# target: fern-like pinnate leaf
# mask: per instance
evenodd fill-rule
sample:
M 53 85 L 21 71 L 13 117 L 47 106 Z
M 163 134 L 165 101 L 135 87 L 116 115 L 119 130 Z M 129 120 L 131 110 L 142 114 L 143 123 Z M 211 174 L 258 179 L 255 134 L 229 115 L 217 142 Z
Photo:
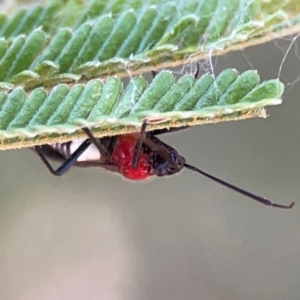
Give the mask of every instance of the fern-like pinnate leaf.
M 279 104 L 284 86 L 276 79 L 261 83 L 258 74 L 252 70 L 240 74 L 234 69 L 224 70 L 217 78 L 207 73 L 195 80 L 192 74 L 186 74 L 177 80 L 170 71 L 163 70 L 149 83 L 140 75 L 150 70 L 164 69 L 205 59 L 214 54 L 221 54 L 234 49 L 262 42 L 286 32 L 290 34 L 299 30 L 300 8 L 295 0 L 280 1 L 246 0 L 176 0 L 172 1 L 152 0 L 112 0 L 68 1 L 50 0 L 47 4 L 35 6 L 29 9 L 17 9 L 12 16 L 0 15 L 0 149 L 7 149 L 68 140 L 83 136 L 81 128 L 86 126 L 92 128 L 96 136 L 108 136 L 137 131 L 145 118 L 149 124 L 148 129 L 165 128 L 241 119 L 257 116 L 265 117 L 264 106 Z M 123 86 L 121 77 L 131 78 L 128 85 Z
M 144 77 L 134 77 L 125 88 L 119 78 L 112 77 L 105 81 L 94 79 L 85 84 L 78 84 L 72 85 L 60 84 L 49 90 L 41 87 L 35 89 L 28 93 L 20 86 L 9 92 L 1 91 L 0 96 L 0 147 L 4 149 L 29 146 L 38 144 L 49 143 L 59 140 L 61 141 L 83 136 L 81 128 L 86 127 L 92 128 L 95 136 L 107 136 L 138 131 L 145 118 L 149 124 L 149 130 L 161 128 L 210 123 L 226 120 L 236 120 L 256 116 L 265 116 L 263 107 L 267 105 L 275 105 L 281 102 L 280 97 L 283 92 L 283 85 L 277 80 L 270 80 L 259 84 L 259 75 L 254 71 L 247 71 L 239 75 L 235 69 L 226 69 L 216 79 L 207 73 L 195 81 L 193 74 L 186 74 L 176 81 L 174 75 L 169 71 L 161 71 L 149 85 Z
M 149 4 L 138 1 L 111 1 L 104 5 L 105 1 L 94 0 L 78 15 L 77 20 L 71 23 L 69 28 L 58 26 L 63 20 L 63 16 L 69 14 L 54 0 L 44 8 L 36 7 L 28 11 L 22 10 L 18 12 L 2 26 L 2 34 L 4 38 L 0 42 L 0 80 L 24 85 L 29 89 L 41 84 L 52 85 L 60 83 L 62 79 L 66 82 L 71 82 L 116 74 L 124 76 L 143 73 L 146 69 L 159 68 L 181 64 L 185 61 L 195 61 L 208 56 L 215 52 L 219 54 L 240 43 L 245 47 L 246 43 L 266 38 L 274 29 L 279 36 L 279 28 L 293 25 L 286 21 L 289 12 L 287 4 L 281 9 L 266 15 L 259 7 L 266 7 L 258 0 L 249 1 L 241 0 L 181 1 L 167 2 L 153 1 Z M 57 16 L 56 27 L 49 28 L 49 20 L 60 7 L 62 14 Z M 54 66 L 50 71 L 49 65 Z M 286 6 L 288 11 L 283 11 Z

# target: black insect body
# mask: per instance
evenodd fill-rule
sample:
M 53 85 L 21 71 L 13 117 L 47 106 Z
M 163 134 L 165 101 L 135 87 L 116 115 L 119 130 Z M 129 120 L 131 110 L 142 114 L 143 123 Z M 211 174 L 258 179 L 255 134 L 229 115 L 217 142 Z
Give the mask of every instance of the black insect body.
M 168 130 L 158 130 L 151 132 L 146 132 L 147 123 L 143 123 L 140 133 L 122 135 L 113 137 L 95 138 L 88 128 L 82 129 L 87 135 L 87 139 L 58 144 L 35 146 L 36 151 L 50 172 L 54 175 L 59 176 L 64 174 L 73 165 L 81 167 L 90 167 L 94 166 L 122 174 L 125 177 L 132 180 L 143 180 L 148 178 L 153 175 L 162 176 L 172 175 L 178 173 L 184 168 L 197 172 L 228 188 L 265 205 L 281 208 L 288 209 L 293 207 L 294 202 L 287 206 L 274 203 L 269 200 L 246 191 L 201 170 L 194 166 L 187 164 L 185 158 L 179 155 L 177 151 L 157 138 L 157 135 L 168 132 Z M 55 171 L 48 161 L 47 157 L 64 163 Z M 181 130 L 179 129 L 174 129 L 170 131 Z

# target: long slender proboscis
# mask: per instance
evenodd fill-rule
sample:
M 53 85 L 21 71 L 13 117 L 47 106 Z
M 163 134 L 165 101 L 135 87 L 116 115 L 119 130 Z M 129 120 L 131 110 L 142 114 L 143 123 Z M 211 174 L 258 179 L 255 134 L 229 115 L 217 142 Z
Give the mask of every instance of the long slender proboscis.
M 212 175 L 201 170 L 194 166 L 188 164 L 184 164 L 185 168 L 197 172 L 214 181 L 234 191 L 254 200 L 265 205 L 269 206 L 278 207 L 276 208 L 290 209 L 294 206 L 295 202 L 293 202 L 289 205 L 283 205 L 275 203 L 263 197 L 254 194 L 249 192 L 229 183 L 218 178 Z

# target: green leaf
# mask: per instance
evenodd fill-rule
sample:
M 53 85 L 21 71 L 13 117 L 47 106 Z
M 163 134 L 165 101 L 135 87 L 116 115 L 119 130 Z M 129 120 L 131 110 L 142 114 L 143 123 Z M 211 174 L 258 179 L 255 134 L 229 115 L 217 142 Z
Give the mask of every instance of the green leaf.
M 92 128 L 96 136 L 107 136 L 138 131 L 145 118 L 149 123 L 149 130 L 160 128 L 192 125 L 229 120 L 242 119 L 255 116 L 264 116 L 263 106 L 279 104 L 283 89 L 283 85 L 277 80 L 271 80 L 258 85 L 259 77 L 255 71 L 247 71 L 240 75 L 233 68 L 224 71 L 215 79 L 207 73 L 197 80 L 190 74 L 185 75 L 176 82 L 172 72 L 166 71 L 161 71 L 148 86 L 146 80 L 142 77 L 134 77 L 125 88 L 119 78 L 112 77 L 105 82 L 97 79 L 92 80 L 85 84 L 76 84 L 72 86 L 60 84 L 48 91 L 40 86 L 27 95 L 23 88 L 18 87 L 11 91 L 0 91 L 0 148 L 4 149 L 30 146 L 47 142 L 52 143 L 56 141 L 69 140 L 75 137 L 82 136 L 81 128 L 86 127 Z
M 62 1 L 50 1 L 49 4 L 44 7 L 39 5 L 27 10 L 27 9 L 22 8 L 16 11 L 12 17 L 8 18 L 2 15 L 2 21 L 0 21 L 0 35 L 6 38 L 15 37 L 21 34 L 27 34 L 36 29 L 42 26 L 44 30 L 48 31 L 53 25 L 53 18 L 58 14 L 58 10 L 62 8 Z
M 0 80 L 22 84 L 28 89 L 45 83 L 55 85 L 59 83 L 60 77 L 72 79 L 71 75 L 48 78 L 47 74 L 36 72 L 40 75 L 33 80 L 27 80 L 24 76 L 24 82 L 14 79 L 18 74 L 25 71 L 34 71 L 47 62 L 52 62 L 60 75 L 72 73 L 80 76 L 79 81 L 88 78 L 106 77 L 115 74 L 122 76 L 140 74 L 148 70 L 178 65 L 198 60 L 207 57 L 216 52 L 220 55 L 235 45 L 247 46 L 269 38 L 270 32 L 275 31 L 277 37 L 287 28 L 294 30 L 299 22 L 300 7 L 295 1 L 289 0 L 282 3 L 275 0 L 269 0 L 267 6 L 263 0 L 240 0 L 180 1 L 169 2 L 154 0 L 150 3 L 135 0 L 129 1 L 109 1 L 105 3 L 101 0 L 87 2 L 68 1 L 66 6 L 62 6 L 59 1 L 52 1 L 45 7 L 38 6 L 28 10 L 20 9 L 10 18 L 2 18 L 2 28 L 0 32 L 4 38 L 0 43 Z M 61 28 L 65 18 L 69 20 L 69 28 Z M 55 20 L 50 30 L 48 22 L 51 18 Z M 270 9 L 274 2 L 277 6 L 277 10 Z M 29 35 L 20 35 L 22 32 Z
M 19 36 L 14 42 L 12 46 L 7 51 L 0 63 L 0 69 L 1 67 L 0 76 L 0 80 L 8 80 L 8 79 L 24 70 L 28 69 L 32 64 L 32 63 L 43 48 L 45 44 L 45 34 L 40 30 L 34 30 L 25 40 L 23 36 Z M 8 67 L 5 71 L 4 66 Z
M 218 55 L 265 41 L 277 37 L 299 31 L 300 16 L 300 6 L 297 0 L 211 0 L 207 1 L 185 0 L 166 1 L 158 0 L 88 0 L 50 0 L 44 5 L 34 6 L 28 9 L 16 7 L 12 16 L 0 14 L 0 148 L 4 149 L 69 140 L 83 135 L 81 128 L 85 126 L 91 127 L 97 136 L 108 136 L 137 131 L 146 117 L 149 123 L 149 130 L 155 129 L 241 119 L 256 116 L 265 116 L 263 106 L 279 104 L 284 86 L 276 79 L 260 83 L 259 75 L 254 71 L 247 71 L 240 75 L 233 69 L 224 70 L 217 78 L 207 73 L 197 80 L 189 73 L 176 80 L 168 68 L 210 58 L 214 54 Z M 150 84 L 139 74 L 164 68 Z M 130 77 L 130 83 L 124 87 L 120 77 Z

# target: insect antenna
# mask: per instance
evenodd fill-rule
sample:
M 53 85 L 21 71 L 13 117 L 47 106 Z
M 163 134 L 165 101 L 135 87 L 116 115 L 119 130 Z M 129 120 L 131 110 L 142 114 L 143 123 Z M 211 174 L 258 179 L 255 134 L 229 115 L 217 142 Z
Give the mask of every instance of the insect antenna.
M 201 170 L 194 166 L 188 164 L 184 164 L 185 168 L 197 172 L 214 181 L 234 191 L 254 200 L 265 205 L 269 206 L 278 207 L 276 208 L 290 209 L 294 206 L 295 202 L 293 202 L 289 205 L 283 205 L 271 202 L 271 201 L 267 199 L 257 195 L 251 193 L 238 187 L 231 184 L 216 177 Z

